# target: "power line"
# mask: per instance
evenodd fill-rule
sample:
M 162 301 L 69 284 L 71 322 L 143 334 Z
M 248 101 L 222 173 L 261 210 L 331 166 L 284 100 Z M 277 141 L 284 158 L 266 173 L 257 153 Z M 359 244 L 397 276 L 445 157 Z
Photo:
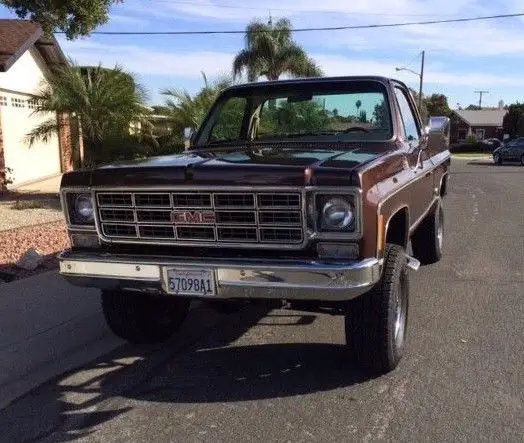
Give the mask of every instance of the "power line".
M 512 14 L 504 14 L 450 19 L 402 22 L 381 24 L 353 25 L 330 27 L 317 27 L 299 28 L 291 29 L 292 32 L 332 31 L 359 29 L 374 29 L 383 28 L 402 27 L 416 25 L 424 25 L 467 22 L 500 19 L 520 17 L 524 16 L 524 13 L 514 13 Z M 235 30 L 219 31 L 205 30 L 203 31 L 96 31 L 91 33 L 97 35 L 192 35 L 245 34 L 245 30 Z M 278 30 L 258 31 L 261 32 L 279 32 Z M 56 33 L 65 33 L 62 31 Z

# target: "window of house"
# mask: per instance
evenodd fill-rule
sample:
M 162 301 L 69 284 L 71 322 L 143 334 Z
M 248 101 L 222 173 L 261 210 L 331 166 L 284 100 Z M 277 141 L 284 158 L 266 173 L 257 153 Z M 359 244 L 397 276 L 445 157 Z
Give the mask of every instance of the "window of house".
M 4 96 L 0 95 L 0 106 L 8 106 L 8 101 L 6 96 Z
M 399 106 L 404 128 L 405 139 L 411 144 L 416 145 L 418 142 L 420 136 L 419 129 L 415 115 L 403 90 L 399 88 L 395 88 L 395 92 L 397 100 Z
M 477 140 L 483 140 L 485 136 L 485 130 L 483 129 L 477 129 L 476 128 L 475 133 Z
M 458 141 L 462 141 L 466 140 L 467 134 L 467 130 L 465 128 L 462 128 L 458 129 Z
M 25 106 L 25 100 L 18 98 L 11 98 L 11 106 L 20 108 L 24 108 Z

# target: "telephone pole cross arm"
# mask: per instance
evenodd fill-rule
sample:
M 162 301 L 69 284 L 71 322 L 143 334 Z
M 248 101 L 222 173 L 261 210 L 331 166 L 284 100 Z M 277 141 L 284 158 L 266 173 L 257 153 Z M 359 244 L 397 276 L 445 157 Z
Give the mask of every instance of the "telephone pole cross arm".
M 489 93 L 489 91 L 485 91 L 482 90 L 478 91 L 473 91 L 478 94 L 479 94 L 479 108 L 482 108 L 482 98 L 483 94 L 485 94 Z

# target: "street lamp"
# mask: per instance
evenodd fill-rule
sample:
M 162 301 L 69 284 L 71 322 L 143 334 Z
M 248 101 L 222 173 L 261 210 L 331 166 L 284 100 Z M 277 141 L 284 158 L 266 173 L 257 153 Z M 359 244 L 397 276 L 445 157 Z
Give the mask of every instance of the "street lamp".
M 425 55 L 425 51 L 422 51 L 421 56 L 421 68 L 420 73 L 405 67 L 397 67 L 395 68 L 397 72 L 400 71 L 407 71 L 412 73 L 418 76 L 420 80 L 419 89 L 419 95 L 418 100 L 419 112 L 421 112 L 422 108 L 422 99 L 423 83 L 424 71 Z

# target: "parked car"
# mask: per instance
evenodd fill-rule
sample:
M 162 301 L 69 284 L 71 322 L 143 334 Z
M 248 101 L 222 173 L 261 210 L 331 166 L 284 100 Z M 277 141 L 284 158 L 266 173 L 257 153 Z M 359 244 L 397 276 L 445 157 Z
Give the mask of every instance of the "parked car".
M 380 77 L 344 77 L 336 78 L 301 79 L 233 86 L 222 93 L 191 141 L 191 150 L 183 154 L 121 163 L 88 171 L 74 171 L 63 176 L 60 192 L 73 248 L 60 254 L 60 272 L 71 284 L 101 288 L 103 314 L 114 333 L 130 342 L 162 342 L 174 334 L 186 316 L 190 299 L 198 299 L 224 306 L 235 306 L 235 298 L 281 301 L 344 315 L 348 354 L 375 374 L 395 369 L 404 352 L 409 302 L 409 270 L 438 261 L 442 254 L 444 210 L 441 201 L 446 192 L 450 162 L 448 117 L 432 118 L 426 131 L 408 88 L 398 81 Z M 414 256 L 407 255 L 410 239 Z M 357 114 L 356 101 L 364 111 Z
M 496 138 L 490 138 L 483 140 L 482 143 L 489 146 L 492 152 L 494 150 L 502 145 L 502 141 Z
M 520 164 L 524 166 L 524 137 L 520 137 L 507 142 L 502 145 L 498 148 L 493 151 L 493 157 L 494 163 L 500 165 L 505 161 L 509 161 L 520 162 Z

